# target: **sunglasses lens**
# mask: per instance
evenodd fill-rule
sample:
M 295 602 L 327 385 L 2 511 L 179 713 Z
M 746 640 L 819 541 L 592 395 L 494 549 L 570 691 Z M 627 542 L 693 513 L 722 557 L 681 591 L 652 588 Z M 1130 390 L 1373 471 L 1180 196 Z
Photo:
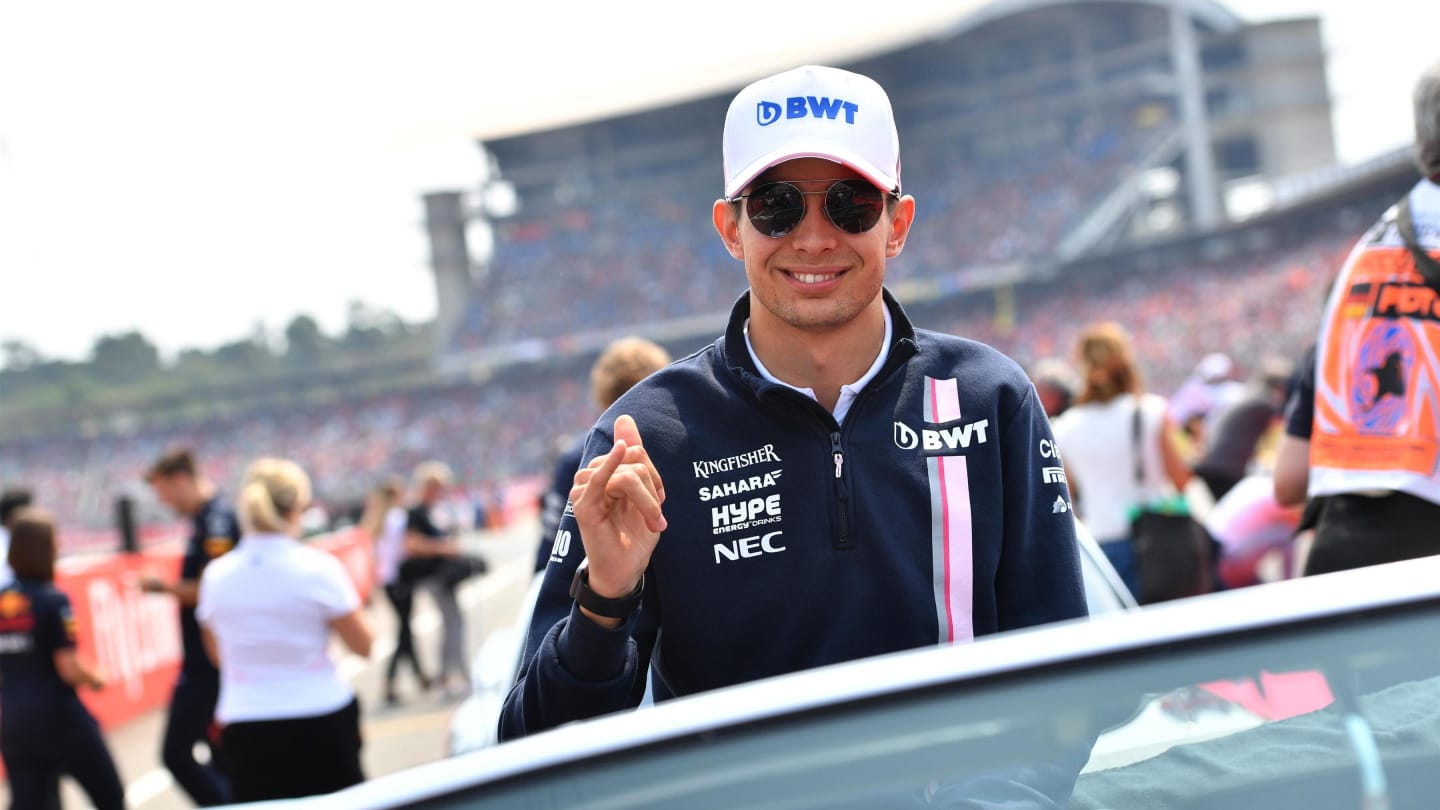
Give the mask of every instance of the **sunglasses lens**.
M 747 198 L 747 215 L 758 232 L 770 237 L 780 237 L 792 232 L 804 216 L 805 205 L 803 195 L 798 188 L 788 183 L 779 182 L 764 185 L 754 190 Z
M 857 234 L 868 231 L 877 224 L 884 210 L 884 194 L 880 189 L 867 182 L 856 180 L 843 180 L 831 186 L 825 197 L 825 210 L 832 223 L 846 233 Z

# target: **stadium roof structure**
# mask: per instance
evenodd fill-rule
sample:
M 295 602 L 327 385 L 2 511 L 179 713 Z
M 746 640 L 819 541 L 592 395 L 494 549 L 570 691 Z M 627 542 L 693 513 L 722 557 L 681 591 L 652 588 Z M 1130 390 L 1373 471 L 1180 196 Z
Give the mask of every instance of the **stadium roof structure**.
M 556 105 L 532 104 L 503 115 L 494 110 L 487 111 L 487 120 L 473 127 L 470 136 L 482 141 L 506 138 L 580 124 L 686 102 L 736 89 L 753 80 L 802 63 L 850 64 L 922 43 L 961 37 L 985 25 L 1009 17 L 1055 7 L 1097 5 L 1138 5 L 1169 9 L 1178 3 L 1187 8 L 1201 27 L 1219 33 L 1230 33 L 1246 24 L 1240 16 L 1216 0 L 959 0 L 938 20 L 933 16 L 915 17 L 892 28 L 877 31 L 873 25 L 860 19 L 854 31 L 783 52 L 766 43 L 763 53 L 746 54 L 718 65 L 698 65 L 688 70 L 675 65 L 663 75 L 649 74 L 592 96 L 586 105 Z

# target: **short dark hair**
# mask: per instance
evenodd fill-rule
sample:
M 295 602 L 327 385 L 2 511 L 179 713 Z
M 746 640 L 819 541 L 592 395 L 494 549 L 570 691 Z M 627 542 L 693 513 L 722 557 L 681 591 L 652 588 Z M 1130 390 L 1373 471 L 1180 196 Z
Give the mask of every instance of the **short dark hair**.
M 196 464 L 193 453 L 187 448 L 178 448 L 167 452 L 152 463 L 145 474 L 145 481 L 152 482 L 158 478 L 176 475 L 184 475 L 193 479 L 197 474 Z
M 21 488 L 12 488 L 0 493 L 0 526 L 8 527 L 12 516 L 20 509 L 33 503 L 33 494 L 30 490 Z
M 8 562 L 18 579 L 50 582 L 54 580 L 55 559 L 57 554 L 55 521 L 49 512 L 33 507 L 23 507 L 13 516 L 8 557 Z

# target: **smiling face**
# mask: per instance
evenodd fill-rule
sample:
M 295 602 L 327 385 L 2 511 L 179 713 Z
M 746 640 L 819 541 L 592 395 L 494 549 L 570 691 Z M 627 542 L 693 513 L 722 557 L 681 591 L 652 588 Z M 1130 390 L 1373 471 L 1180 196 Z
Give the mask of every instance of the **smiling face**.
M 894 204 L 875 227 L 861 234 L 849 234 L 833 226 L 823 211 L 824 193 L 805 195 L 806 213 L 797 227 L 781 238 L 772 238 L 757 231 L 746 215 L 742 201 L 737 222 L 732 203 L 718 200 L 713 210 L 715 225 L 731 255 L 744 262 L 752 300 L 751 325 L 765 330 L 772 323 L 808 334 L 842 329 L 871 307 L 878 309 L 887 260 L 900 254 L 914 213 L 914 200 L 906 196 Z M 761 175 L 744 193 L 765 183 L 789 181 L 805 192 L 822 192 L 837 179 L 861 178 L 855 171 L 825 159 L 803 158 L 782 163 Z

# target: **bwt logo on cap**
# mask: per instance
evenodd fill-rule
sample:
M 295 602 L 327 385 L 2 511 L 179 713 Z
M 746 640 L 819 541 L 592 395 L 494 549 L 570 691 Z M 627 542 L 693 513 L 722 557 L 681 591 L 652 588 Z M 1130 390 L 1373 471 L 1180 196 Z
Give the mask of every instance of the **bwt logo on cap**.
M 783 110 L 787 119 L 803 118 L 807 117 L 836 119 L 843 110 L 846 124 L 854 125 L 858 104 L 840 99 L 812 96 L 794 96 L 787 98 Z M 782 105 L 769 101 L 758 101 L 757 106 L 757 123 L 761 126 L 768 126 L 781 119 Z

